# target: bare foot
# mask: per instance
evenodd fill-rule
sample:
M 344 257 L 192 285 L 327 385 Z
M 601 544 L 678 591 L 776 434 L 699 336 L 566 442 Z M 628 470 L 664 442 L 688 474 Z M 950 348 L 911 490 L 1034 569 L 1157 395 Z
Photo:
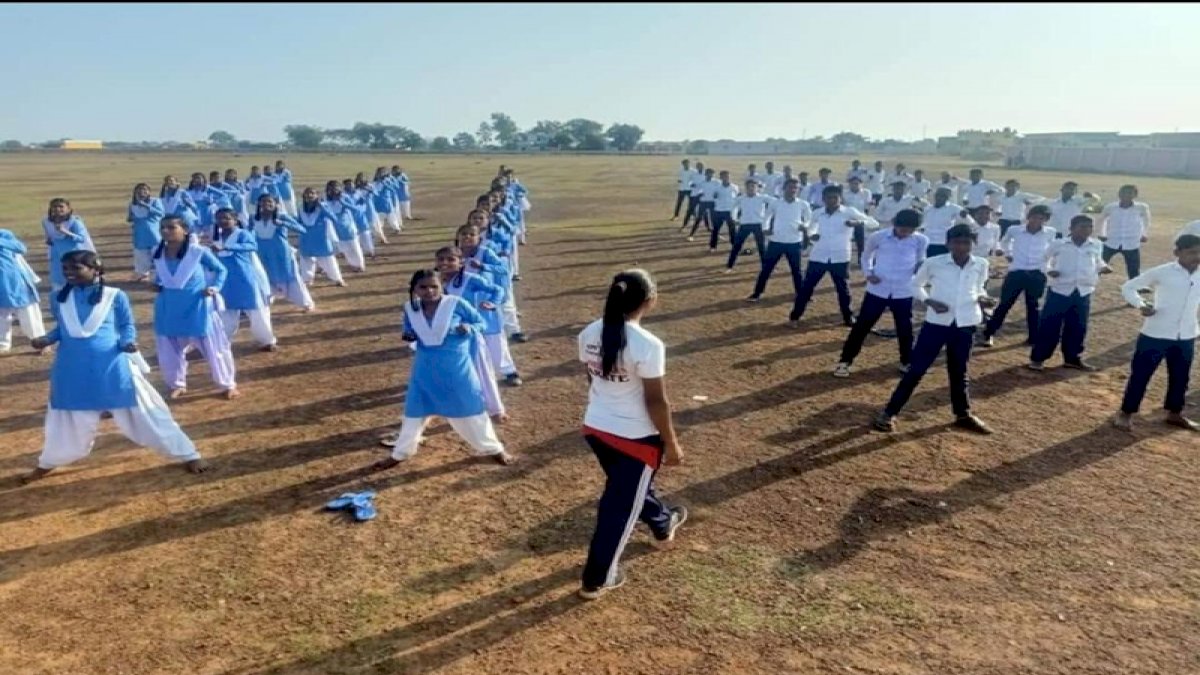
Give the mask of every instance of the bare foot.
M 1163 420 L 1169 425 L 1191 431 L 1200 431 L 1200 425 L 1178 413 L 1171 413 Z
M 236 388 L 225 390 L 224 395 L 225 400 L 233 400 L 238 398 L 241 396 L 241 392 Z
M 402 463 L 401 459 L 400 461 L 390 457 L 378 461 L 371 465 L 370 469 L 373 471 L 381 471 L 393 468 Z
M 19 479 L 21 485 L 27 485 L 43 478 L 52 472 L 55 469 L 46 469 L 38 467 L 29 473 L 22 475 Z
M 493 460 L 502 465 L 507 466 L 514 464 L 517 460 L 514 456 L 506 452 L 503 451 L 492 456 Z
M 301 309 L 301 313 L 306 314 L 312 313 L 316 311 L 316 310 L 315 306 L 307 306 L 309 307 L 304 307 Z
M 505 424 L 511 420 L 511 417 L 506 413 L 502 413 L 495 415 L 491 416 L 492 422 L 496 425 L 501 425 Z
M 1123 412 L 1119 412 L 1114 417 L 1111 424 L 1117 429 L 1128 432 L 1132 432 L 1133 428 L 1132 421 L 1132 415 Z
M 184 467 L 186 471 L 192 474 L 200 474 L 208 471 L 211 467 L 205 460 L 199 458 L 184 463 Z
M 344 281 L 340 281 L 335 284 L 338 287 L 346 287 L 349 285 Z
M 169 395 L 169 399 L 178 399 L 183 397 L 187 392 L 186 388 L 181 388 L 172 389 Z
M 264 352 L 275 352 L 279 350 L 276 344 L 271 344 L 269 345 L 265 345 L 261 347 L 259 351 Z

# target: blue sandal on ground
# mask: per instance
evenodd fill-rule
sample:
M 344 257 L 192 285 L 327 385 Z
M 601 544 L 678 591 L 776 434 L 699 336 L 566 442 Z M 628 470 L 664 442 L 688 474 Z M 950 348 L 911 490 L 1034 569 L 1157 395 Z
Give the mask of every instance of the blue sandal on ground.
M 374 492 L 368 491 L 359 494 L 353 501 L 353 510 L 355 519 L 360 522 L 368 521 L 374 519 L 377 515 L 377 511 L 373 504 Z
M 345 493 L 339 497 L 328 502 L 324 507 L 328 510 L 341 510 L 349 507 L 357 496 L 357 493 Z

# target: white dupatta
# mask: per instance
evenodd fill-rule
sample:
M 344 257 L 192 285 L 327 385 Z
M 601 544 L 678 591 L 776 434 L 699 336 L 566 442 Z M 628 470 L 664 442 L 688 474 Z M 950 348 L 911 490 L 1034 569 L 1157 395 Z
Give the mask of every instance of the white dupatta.
M 446 295 L 442 297 L 431 321 L 427 319 L 419 304 L 415 310 L 412 302 L 405 303 L 405 312 L 413 331 L 425 346 L 434 347 L 441 346 L 450 329 L 450 323 L 459 300 L 453 296 Z
M 107 316 L 112 310 L 113 304 L 118 293 L 118 289 L 110 287 L 103 287 L 99 301 L 92 309 L 86 320 L 81 321 L 77 307 L 72 297 L 76 289 L 72 289 L 65 300 L 59 302 L 59 314 L 67 334 L 76 339 L 85 339 L 94 336 Z
M 163 251 L 163 255 L 155 259 L 155 265 L 156 273 L 159 284 L 166 288 L 177 290 L 183 288 L 196 270 L 205 250 L 201 245 L 191 244 L 183 259 L 179 263 L 174 273 L 171 273 L 167 264 L 165 246 Z

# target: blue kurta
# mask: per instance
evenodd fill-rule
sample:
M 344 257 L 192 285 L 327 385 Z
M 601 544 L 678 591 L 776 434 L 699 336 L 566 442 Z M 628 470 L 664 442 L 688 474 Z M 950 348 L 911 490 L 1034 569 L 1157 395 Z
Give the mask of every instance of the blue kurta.
M 483 319 L 465 300 L 446 294 L 441 301 L 456 303 L 446 336 L 440 346 L 429 346 L 419 339 L 406 393 L 404 417 L 421 418 L 436 415 L 448 418 L 470 417 L 484 413 L 485 407 L 482 389 L 473 361 L 477 333 L 482 329 Z M 412 327 L 406 312 L 404 322 L 405 333 L 412 333 Z M 458 325 L 466 325 L 470 330 L 465 334 L 458 334 Z
M 395 176 L 395 188 L 397 199 L 401 202 L 406 202 L 410 200 L 409 189 L 409 180 L 406 174 L 401 173 L 399 176 Z
M 333 218 L 334 225 L 337 241 L 346 242 L 355 240 L 357 236 L 357 228 L 355 224 L 354 214 L 355 208 L 348 198 L 344 196 L 339 201 L 326 201 L 321 204 Z
M 47 234 L 49 246 L 49 269 L 53 288 L 59 288 L 65 285 L 66 281 L 62 271 L 61 261 L 63 256 L 68 253 L 79 250 L 96 251 L 86 227 L 81 219 L 71 216 L 67 222 L 67 230 L 65 234 L 57 231 L 49 221 L 43 221 L 43 227 Z
M 393 189 L 390 182 L 385 178 L 374 182 L 374 190 L 372 198 L 377 212 L 383 214 L 388 214 L 392 213 L 396 201 Z
M 484 335 L 491 335 L 500 334 L 503 330 L 503 319 L 498 309 L 503 303 L 507 294 L 504 288 L 489 281 L 482 275 L 460 272 L 453 280 L 444 283 L 446 292 L 464 299 L 479 312 L 484 323 L 482 331 Z M 490 310 L 480 307 L 483 302 L 489 302 L 496 306 Z
M 259 272 L 261 268 L 257 258 L 258 245 L 255 235 L 246 230 L 237 228 L 227 235 L 223 232 L 219 233 L 222 250 L 216 253 L 217 260 L 227 269 L 227 274 L 221 293 L 226 310 L 256 310 L 266 305 L 270 296 L 270 288 L 266 286 L 268 280 Z
M 133 244 L 133 248 L 139 250 L 147 250 L 155 248 L 161 242 L 160 223 L 165 213 L 162 200 L 157 198 L 152 198 L 146 205 L 135 203 L 131 204 L 128 210 L 127 221 L 131 224 Z
M 267 273 L 268 279 L 273 286 L 281 286 L 293 282 L 296 277 L 296 267 L 293 248 L 288 239 L 288 229 L 302 234 L 307 230 L 287 214 L 278 213 L 275 221 L 253 220 L 250 225 L 255 234 L 259 258 Z
M 205 295 L 204 290 L 209 287 L 222 288 L 227 276 L 226 269 L 209 250 L 205 249 L 195 269 L 180 289 L 162 288 L 155 301 L 154 325 L 156 334 L 162 337 L 205 337 L 213 330 L 212 321 L 214 299 Z M 171 258 L 166 260 L 167 269 L 174 274 L 181 263 L 179 259 Z M 210 273 L 214 276 L 211 285 L 207 279 Z M 168 256 L 164 249 L 162 257 Z
M 275 175 L 278 177 L 276 182 L 279 194 L 285 200 L 290 201 L 294 199 L 293 178 L 292 173 L 289 169 L 285 169 L 281 172 Z
M 85 323 L 95 306 L 90 301 L 96 287 L 72 288 L 65 309 L 54 299 L 50 305 L 57 326 L 45 336 L 50 342 L 59 344 L 50 373 L 50 407 L 59 410 L 102 411 L 136 407 L 136 399 L 130 363 L 127 356 L 122 352 L 122 346 L 136 343 L 136 329 L 130 302 L 125 293 L 118 290 L 107 315 L 94 335 L 88 338 L 71 337 L 64 326 L 61 311 L 76 311 L 81 325 Z
M 22 308 L 38 302 L 36 283 L 30 269 L 18 263 L 17 256 L 24 256 L 27 251 L 25 244 L 9 231 L 0 229 L 0 308 L 13 309 Z
M 357 190 L 348 197 L 354 206 L 353 211 L 353 216 L 357 232 L 361 234 L 372 231 L 375 212 L 373 204 L 369 194 L 366 190 Z
M 298 213 L 298 219 L 305 230 L 299 238 L 299 249 L 302 256 L 312 258 L 333 256 L 336 250 L 335 246 L 337 239 L 334 233 L 335 219 L 323 206 L 318 205 L 312 212 L 306 212 L 302 207 Z
M 160 194 L 165 214 L 181 217 L 187 223 L 189 230 L 197 228 L 200 220 L 197 209 L 186 191 L 178 188 L 174 192 L 164 188 Z

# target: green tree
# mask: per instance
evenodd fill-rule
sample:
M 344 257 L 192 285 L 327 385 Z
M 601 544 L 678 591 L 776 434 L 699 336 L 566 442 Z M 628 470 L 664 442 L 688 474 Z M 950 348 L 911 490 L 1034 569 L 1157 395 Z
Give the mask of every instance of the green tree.
M 613 146 L 620 151 L 627 152 L 633 150 L 640 141 L 644 133 L 643 129 L 635 125 L 621 123 L 617 123 L 610 126 L 606 133 L 607 138 L 611 141 Z
M 595 121 L 582 118 L 576 118 L 564 123 L 563 128 L 571 135 L 573 147 L 579 149 L 604 149 L 603 125 Z M 598 138 L 601 148 L 589 147 L 584 146 L 595 146 Z
M 413 151 L 420 150 L 426 146 L 426 141 L 420 134 L 410 129 L 403 127 L 394 127 L 393 130 L 398 146 L 406 150 Z
M 319 147 L 325 137 L 325 133 L 321 128 L 308 125 L 288 125 L 284 130 L 291 144 L 297 147 L 310 149 Z
M 493 131 L 490 125 L 486 121 L 481 123 L 476 133 L 479 145 L 485 147 L 491 144 L 493 139 Z
M 213 145 L 226 147 L 227 146 L 234 146 L 237 142 L 236 136 L 226 131 L 219 130 L 213 132 L 209 135 L 208 140 Z
M 448 152 L 452 147 L 450 140 L 444 136 L 438 136 L 433 139 L 430 146 L 431 150 L 438 152 Z
M 461 150 L 469 150 L 477 147 L 476 138 L 471 134 L 465 131 L 459 133 L 453 138 L 452 142 L 455 148 Z
M 709 145 L 707 140 L 694 140 L 687 143 L 686 152 L 689 154 L 707 154 L 709 150 Z
M 491 129 L 494 134 L 496 140 L 504 149 L 513 149 L 516 145 L 517 136 L 519 129 L 516 123 L 507 114 L 498 112 L 491 113 Z

